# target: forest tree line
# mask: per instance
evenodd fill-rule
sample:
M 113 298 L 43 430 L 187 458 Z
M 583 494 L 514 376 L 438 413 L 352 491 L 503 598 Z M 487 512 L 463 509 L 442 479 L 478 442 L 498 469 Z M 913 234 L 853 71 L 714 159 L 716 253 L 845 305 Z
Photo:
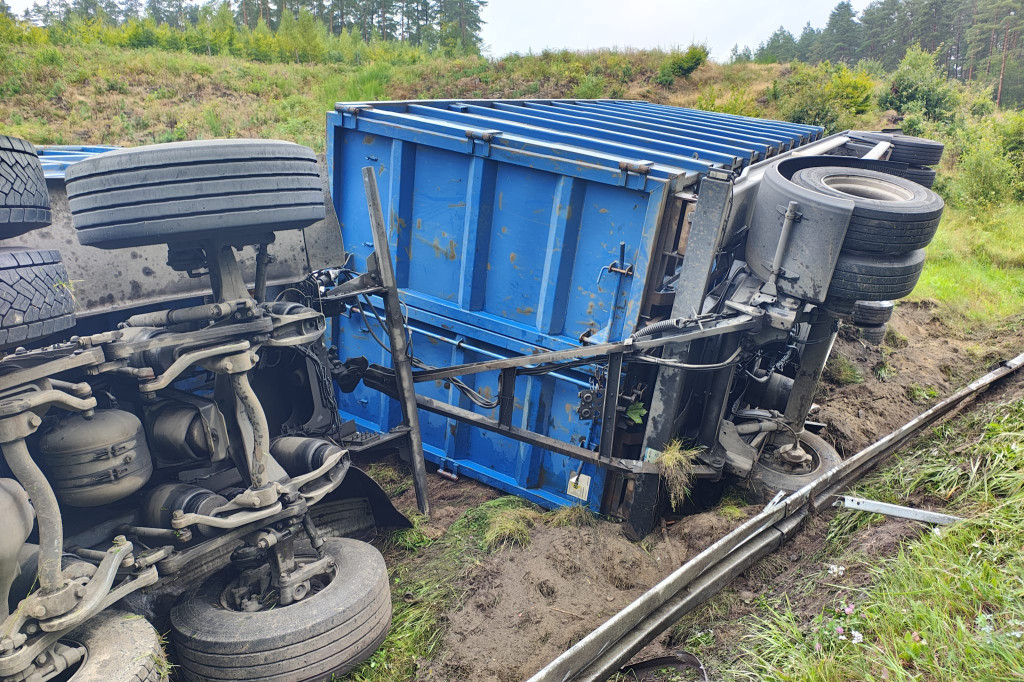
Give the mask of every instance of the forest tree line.
M 481 50 L 481 11 L 488 0 L 214 0 L 205 4 L 186 0 L 42 0 L 36 2 L 19 17 L 15 17 L 5 0 L 0 0 L 0 15 L 48 29 L 71 26 L 100 25 L 110 28 L 163 30 L 162 38 L 180 33 L 182 37 L 198 28 L 222 33 L 233 27 L 244 33 L 256 31 L 275 33 L 281 29 L 295 31 L 299 25 L 308 34 L 312 21 L 328 36 L 352 35 L 367 43 L 373 40 L 402 42 L 431 50 L 440 49 L 449 54 L 476 54 Z
M 847 0 L 835 5 L 824 28 L 815 28 L 808 22 L 798 35 L 781 26 L 756 48 L 733 46 L 730 59 L 735 62 L 786 63 L 796 60 L 809 63 L 842 62 L 852 66 L 863 61 L 866 67 L 888 72 L 897 68 L 909 45 L 918 44 L 925 50 L 936 55 L 936 62 L 947 77 L 961 81 L 991 83 L 994 97 L 999 101 L 1006 90 L 1013 89 L 1014 99 L 1020 101 L 1019 91 L 1024 81 L 1024 42 L 1020 39 L 1024 24 L 1024 3 L 1019 0 L 875 0 L 858 15 Z

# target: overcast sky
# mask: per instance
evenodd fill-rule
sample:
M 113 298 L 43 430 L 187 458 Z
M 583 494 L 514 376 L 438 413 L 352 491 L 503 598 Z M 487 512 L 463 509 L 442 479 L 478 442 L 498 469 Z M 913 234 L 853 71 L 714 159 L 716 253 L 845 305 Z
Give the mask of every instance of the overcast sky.
M 808 20 L 816 27 L 823 27 L 837 0 L 803 0 L 799 2 L 776 0 L 490 0 L 482 15 L 487 22 L 482 31 L 488 55 L 500 56 L 513 52 L 541 51 L 547 48 L 593 49 L 605 47 L 634 48 L 685 46 L 692 42 L 708 42 L 714 59 L 724 60 L 734 44 L 755 46 L 782 25 L 797 34 Z M 19 15 L 33 0 L 7 0 Z M 862 11 L 870 0 L 852 0 L 855 10 Z
M 490 0 L 482 15 L 487 22 L 483 30 L 483 39 L 492 57 L 514 52 L 538 51 L 549 48 L 591 49 L 605 47 L 660 47 L 685 46 L 692 42 L 708 42 L 714 59 L 724 60 L 734 44 L 756 46 L 782 24 L 797 36 L 807 20 L 819 28 L 824 26 L 832 9 L 839 0 L 803 0 L 799 2 L 780 0 Z M 860 13 L 870 0 L 853 0 L 854 9 Z

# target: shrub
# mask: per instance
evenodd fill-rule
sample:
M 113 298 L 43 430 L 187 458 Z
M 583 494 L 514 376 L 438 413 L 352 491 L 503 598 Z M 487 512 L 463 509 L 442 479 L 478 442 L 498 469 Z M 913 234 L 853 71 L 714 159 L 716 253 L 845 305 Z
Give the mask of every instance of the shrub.
M 783 118 L 795 122 L 823 126 L 829 133 L 850 127 L 854 117 L 870 110 L 875 83 L 865 71 L 851 70 L 843 63 L 833 64 L 827 61 L 814 66 L 795 64 L 793 71 L 785 80 L 772 86 L 767 98 L 777 102 Z
M 923 50 L 919 45 L 913 45 L 907 51 L 897 70 L 893 73 L 888 87 L 879 98 L 879 103 L 882 109 L 892 109 L 905 114 L 915 103 L 926 117 L 938 121 L 947 121 L 951 119 L 959 102 L 959 96 L 954 85 L 941 74 L 936 65 L 936 55 Z
M 655 82 L 665 86 L 672 85 L 676 77 L 687 77 L 707 61 L 709 54 L 708 48 L 704 45 L 690 45 L 686 51 L 681 53 L 675 52 L 669 55 L 660 67 Z
M 976 140 L 966 151 L 960 161 L 959 173 L 952 184 L 953 200 L 963 204 L 988 204 L 999 203 L 1011 198 L 1018 188 L 1019 182 L 1019 171 L 1004 152 L 999 143 L 987 135 Z

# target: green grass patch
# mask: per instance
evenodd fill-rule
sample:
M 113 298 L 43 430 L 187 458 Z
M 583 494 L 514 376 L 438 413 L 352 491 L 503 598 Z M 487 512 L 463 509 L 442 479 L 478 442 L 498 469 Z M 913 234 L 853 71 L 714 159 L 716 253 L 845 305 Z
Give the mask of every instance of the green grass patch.
M 370 659 L 342 679 L 353 682 L 389 682 L 414 678 L 418 662 L 431 659 L 445 634 L 443 614 L 460 600 L 459 584 L 492 550 L 509 545 L 498 539 L 497 529 L 505 528 L 509 518 L 542 518 L 536 507 L 518 498 L 507 496 L 488 501 L 468 510 L 442 535 L 433 539 L 425 530 L 423 517 L 413 517 L 413 528 L 398 532 L 388 540 L 386 549 L 395 553 L 390 574 L 393 608 L 392 628 L 383 644 Z
M 838 352 L 834 352 L 829 358 L 827 362 L 822 375 L 825 381 L 837 386 L 841 386 L 859 384 L 863 382 L 863 375 L 856 365 Z
M 1024 240 L 1020 238 L 1024 215 L 1024 204 L 1007 204 L 999 207 L 971 208 L 947 207 L 935 238 L 927 251 L 927 258 L 921 278 L 911 298 L 917 300 L 935 300 L 949 313 L 946 317 L 968 328 L 988 321 L 1024 314 Z
M 1024 542 L 1024 419 L 1024 400 L 970 414 L 938 429 L 888 468 L 861 484 L 853 494 L 899 503 L 914 494 L 926 494 L 948 499 L 953 510 L 969 520 L 924 535 L 904 548 L 897 557 L 871 567 L 871 584 L 853 597 L 847 596 L 809 619 L 797 615 L 786 601 L 771 604 L 757 617 L 743 661 L 730 674 L 733 679 L 770 680 L 932 680 L 941 682 L 971 679 L 1018 680 L 1024 667 L 1024 567 L 1019 555 Z M 830 523 L 829 540 L 833 549 L 841 548 L 854 531 L 873 521 L 877 515 L 842 512 Z

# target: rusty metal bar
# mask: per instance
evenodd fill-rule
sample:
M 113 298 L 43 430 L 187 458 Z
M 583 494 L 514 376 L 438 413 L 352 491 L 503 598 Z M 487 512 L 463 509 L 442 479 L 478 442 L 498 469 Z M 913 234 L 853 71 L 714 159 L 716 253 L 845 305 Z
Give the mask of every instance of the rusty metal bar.
M 386 225 L 373 167 L 363 167 L 362 174 L 376 256 L 376 266 L 380 282 L 384 289 L 383 296 L 385 312 L 391 346 L 391 357 L 396 376 L 404 420 L 409 429 L 410 457 L 418 508 L 423 515 L 429 516 L 425 462 L 414 387 L 411 358 L 408 353 L 408 343 L 404 319 L 401 313 L 397 281 L 394 273 Z

